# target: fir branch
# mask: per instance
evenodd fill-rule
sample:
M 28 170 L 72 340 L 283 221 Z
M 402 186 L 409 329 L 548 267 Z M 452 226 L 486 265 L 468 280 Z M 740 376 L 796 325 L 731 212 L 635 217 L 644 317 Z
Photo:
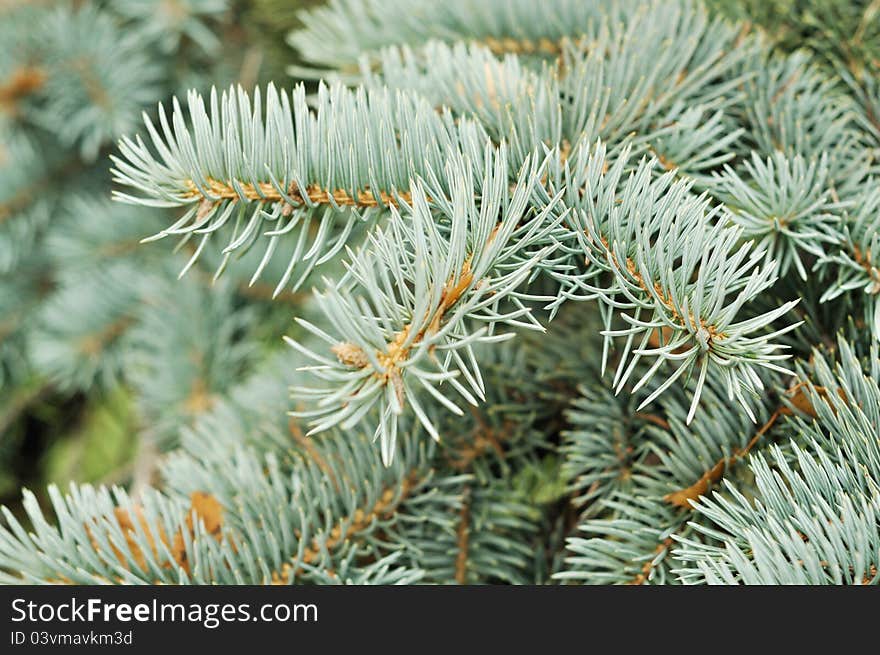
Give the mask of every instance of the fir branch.
M 713 17 L 694 1 L 452 0 L 440 6 L 420 0 L 337 0 L 308 13 L 292 41 L 304 50 L 309 70 L 365 86 L 319 85 L 316 94 L 232 90 L 191 96 L 145 120 L 145 137 L 123 137 L 114 164 L 116 198 L 141 207 L 122 212 L 93 200 L 102 178 L 48 139 L 90 155 L 123 130 L 142 106 L 176 90 L 153 84 L 161 68 L 180 84 L 203 87 L 201 75 L 184 80 L 168 52 L 180 39 L 209 51 L 218 42 L 205 32 L 223 0 L 193 0 L 173 27 L 149 10 L 155 0 L 62 8 L 38 24 L 44 45 L 14 34 L 47 9 L 23 10 L 1 28 L 0 100 L 13 96 L 20 113 L 1 125 L 0 238 L 0 373 L 5 387 L 40 374 L 56 389 L 91 393 L 124 377 L 142 414 L 150 485 L 136 479 L 132 491 L 74 485 L 66 495 L 51 489 L 46 512 L 27 494 L 24 519 L 7 511 L 0 532 L 0 580 L 6 582 L 238 584 L 531 583 L 548 580 L 630 584 L 878 582 L 878 464 L 880 292 L 875 109 L 880 107 L 872 25 L 864 8 L 797 0 L 811 53 L 784 55 L 748 29 Z M 192 274 L 178 287 L 152 251 L 131 246 L 147 235 L 179 238 Z M 291 309 L 263 301 L 284 292 L 297 314 L 286 349 L 258 348 Z M 46 77 L 24 98 L 16 75 L 30 66 Z M 321 268 L 326 276 L 313 300 L 292 292 Z M 208 294 L 206 268 L 225 278 Z
M 129 329 L 134 323 L 136 307 L 141 297 L 143 279 L 123 263 L 115 262 L 113 266 L 101 270 L 100 277 L 109 276 L 110 282 L 105 282 L 101 292 L 83 296 L 82 287 L 91 281 L 88 273 L 73 274 L 64 278 L 39 309 L 40 320 L 29 341 L 30 354 L 36 368 L 61 389 L 68 391 L 88 388 L 97 383 L 108 387 L 118 380 L 123 369 L 122 357 L 126 349 L 126 337 Z
M 609 412 L 601 393 L 592 393 L 574 403 L 577 410 L 569 413 L 576 421 L 574 429 L 566 434 L 564 471 L 569 475 L 586 475 L 602 484 L 601 489 L 581 511 L 577 528 L 581 536 L 569 536 L 567 558 L 555 575 L 559 579 L 583 580 L 589 583 L 642 584 L 667 584 L 676 582 L 675 570 L 681 563 L 673 554 L 675 535 L 691 535 L 694 527 L 687 522 L 696 519 L 691 505 L 680 506 L 669 502 L 669 496 L 688 486 L 704 472 L 708 462 L 724 460 L 755 445 L 754 429 L 749 418 L 741 413 L 723 411 L 727 406 L 720 377 L 709 376 L 704 393 L 705 408 L 690 425 L 686 424 L 690 389 L 677 389 L 661 397 L 657 417 L 645 423 L 635 420 L 631 411 Z M 628 434 L 628 453 L 624 464 L 619 463 L 619 442 L 608 435 Z M 608 467 L 613 475 L 622 469 L 626 471 L 626 480 L 606 479 L 603 467 Z M 760 404 L 751 411 L 762 418 L 769 413 L 765 404 Z M 651 393 L 650 387 L 639 392 L 643 396 Z M 638 396 L 630 402 L 638 403 Z
M 206 24 L 205 19 L 217 18 L 222 13 L 229 10 L 229 0 L 175 0 L 169 3 L 162 0 L 110 0 L 110 7 L 121 16 L 131 21 L 125 28 L 134 31 L 153 42 L 157 42 L 164 53 L 171 53 L 179 48 L 183 39 L 196 44 L 207 54 L 216 56 L 221 45 L 221 41 Z
M 209 290 L 194 277 L 181 282 L 169 276 L 155 279 L 144 291 L 145 299 L 128 339 L 125 359 L 126 379 L 138 393 L 138 404 L 149 427 L 145 429 L 145 437 L 166 446 L 174 443 L 181 428 L 212 407 L 222 393 L 232 386 L 253 360 L 256 348 L 249 329 L 257 318 L 252 308 L 235 307 L 234 288 L 230 283 L 218 284 Z
M 586 517 L 600 510 L 600 505 L 594 501 L 612 496 L 615 492 L 628 490 L 633 484 L 632 466 L 643 454 L 644 426 L 638 413 L 632 412 L 632 398 L 617 399 L 603 384 L 589 386 L 583 385 L 566 414 L 569 427 L 562 433 L 563 441 L 560 451 L 565 458 L 562 471 L 573 495 L 571 501 Z M 653 422 L 669 428 L 664 419 L 657 417 Z

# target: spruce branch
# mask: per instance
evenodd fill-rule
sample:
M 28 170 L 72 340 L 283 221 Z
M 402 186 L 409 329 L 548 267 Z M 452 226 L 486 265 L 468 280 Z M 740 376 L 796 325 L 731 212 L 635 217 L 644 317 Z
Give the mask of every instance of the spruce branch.
M 39 102 L 29 114 L 30 120 L 55 133 L 62 143 L 68 146 L 78 145 L 83 160 L 94 160 L 101 146 L 108 141 L 133 129 L 139 112 L 156 97 L 162 71 L 142 50 L 142 42 L 134 35 L 123 33 L 109 13 L 91 5 L 79 8 L 59 7 L 43 18 L 42 65 L 46 72 L 46 79 L 38 93 Z
M 564 458 L 562 472 L 573 495 L 571 502 L 587 517 L 600 510 L 600 504 L 593 501 L 613 496 L 617 491 L 628 491 L 633 483 L 632 466 L 642 455 L 646 420 L 633 411 L 633 398 L 628 396 L 621 400 L 602 384 L 582 385 L 567 414 L 569 428 L 563 432 L 563 444 L 559 450 Z M 668 427 L 664 419 L 657 417 L 660 423 Z
M 75 274 L 64 278 L 39 309 L 40 325 L 32 332 L 28 345 L 35 368 L 62 389 L 67 391 L 87 389 L 96 383 L 109 388 L 120 378 L 123 368 L 123 356 L 127 349 L 127 333 L 134 321 L 137 306 L 144 288 L 144 280 L 124 263 L 116 261 L 113 266 L 101 271 L 100 277 L 105 280 L 101 292 L 82 296 L 82 286 L 93 282 L 94 278 L 87 274 Z
M 199 258 L 214 233 L 229 235 L 217 275 L 225 268 L 232 253 L 241 254 L 261 242 L 265 252 L 251 281 L 255 281 L 283 241 L 288 264 L 275 292 L 281 293 L 297 269 L 296 288 L 311 270 L 343 250 L 356 223 L 374 219 L 379 210 L 409 202 L 411 179 L 442 168 L 448 154 L 481 142 L 475 125 L 454 126 L 449 115 L 436 113 L 431 106 L 414 96 L 379 90 L 349 90 L 339 86 L 319 86 L 314 113 L 307 105 L 304 86 L 298 86 L 290 97 L 270 84 L 265 95 L 265 116 L 260 91 L 256 91 L 252 100 L 240 87 L 219 95 L 212 90 L 208 104 L 195 92 L 188 95 L 190 127 L 186 126 L 183 109 L 175 98 L 170 118 L 160 105 L 158 130 L 147 116 L 145 120 L 155 154 L 140 139 L 122 138 L 119 157 L 113 157 L 115 182 L 135 190 L 136 196 L 116 190 L 116 199 L 153 206 L 185 208 L 185 213 L 173 224 L 153 237 L 177 236 L 198 241 L 187 268 Z
M 392 516 L 398 505 L 407 499 L 419 482 L 413 475 L 403 478 L 397 486 L 383 489 L 373 505 L 364 509 L 356 509 L 350 518 L 345 518 L 336 525 L 322 538 L 316 536 L 309 545 L 301 549 L 296 558 L 301 567 L 286 562 L 277 570 L 272 572 L 272 584 L 291 584 L 294 578 L 316 562 L 328 551 L 336 548 L 345 541 L 354 537 Z
M 842 229 L 844 234 L 840 248 L 826 253 L 818 263 L 818 267 L 834 276 L 833 281 L 822 294 L 819 302 L 828 302 L 852 291 L 863 308 L 864 320 L 875 339 L 880 339 L 880 303 L 877 298 L 880 293 L 880 270 L 875 259 L 880 249 L 880 192 L 877 179 L 872 178 L 867 181 L 864 190 L 855 198 L 851 207 L 844 213 Z
M 554 577 L 563 580 L 581 580 L 590 584 L 671 584 L 677 581 L 676 570 L 680 564 L 674 555 L 676 535 L 691 535 L 694 529 L 689 521 L 698 520 L 691 505 L 670 502 L 670 497 L 699 477 L 710 462 L 729 457 L 753 445 L 754 425 L 744 413 L 724 412 L 727 403 L 722 378 L 710 375 L 703 394 L 706 407 L 689 426 L 686 422 L 690 389 L 677 389 L 659 399 L 657 413 L 646 419 L 627 413 L 616 416 L 608 411 L 599 390 L 589 393 L 574 403 L 571 416 L 576 421 L 572 430 L 566 433 L 564 472 L 575 490 L 581 488 L 585 479 L 593 479 L 592 492 L 602 488 L 605 493 L 590 495 L 588 504 L 580 506 L 577 533 L 567 539 L 567 558 Z M 765 403 L 757 403 L 751 411 L 763 419 L 769 413 Z M 650 393 L 650 387 L 639 392 L 643 396 Z M 621 445 L 622 434 L 628 440 Z
M 690 510 L 693 502 L 706 495 L 711 487 L 718 484 L 734 465 L 743 461 L 783 416 L 804 415 L 816 419 L 818 415 L 811 399 L 812 394 L 807 391 L 811 388 L 818 397 L 823 398 L 827 396 L 828 391 L 825 387 L 812 385 L 807 381 L 800 381 L 790 387 L 783 396 L 783 404 L 778 407 L 755 433 L 745 446 L 733 448 L 731 452 L 718 460 L 713 466 L 705 471 L 696 482 L 689 486 L 670 493 L 663 497 L 665 501 Z
M 456 0 L 439 7 L 423 0 L 415 2 L 364 0 L 332 0 L 325 5 L 298 14 L 303 28 L 290 34 L 287 40 L 301 55 L 308 65 L 291 69 L 292 73 L 307 77 L 322 77 L 332 70 L 349 71 L 356 70 L 358 59 L 365 53 L 373 53 L 386 46 L 420 44 L 432 39 L 482 43 L 495 54 L 516 54 L 541 57 L 557 56 L 563 40 L 582 36 L 603 13 L 600 3 L 563 0 L 556 3 L 553 15 L 528 1 L 499 2 L 495 0 L 477 5 L 467 0 Z M 616 2 L 612 10 L 632 12 L 638 2 Z M 392 25 L 387 19 L 388 15 L 397 17 Z
M 778 262 L 780 275 L 784 275 L 793 265 L 802 279 L 807 279 L 807 269 L 802 252 L 818 259 L 825 257 L 828 244 L 838 244 L 844 239 L 840 229 L 840 212 L 848 203 L 833 202 L 827 156 L 808 162 L 799 155 L 789 159 L 779 151 L 764 162 L 754 152 L 751 161 L 744 162 L 741 174 L 726 166 L 723 174 L 715 177 L 711 185 L 713 191 L 729 210 L 733 221 L 742 227 L 744 238 L 755 237 L 766 244 L 768 256 Z
M 6 511 L 0 525 L 0 582 L 216 584 L 527 583 L 878 583 L 878 465 L 880 290 L 876 154 L 878 102 L 874 29 L 865 3 L 842 9 L 827 0 L 797 0 L 809 51 L 786 55 L 753 29 L 716 18 L 695 1 L 455 0 L 339 0 L 302 14 L 304 25 L 290 38 L 305 55 L 300 72 L 325 78 L 315 89 L 194 92 L 145 119 L 142 135 L 123 138 L 113 162 L 119 207 L 95 200 L 104 177 L 52 142 L 96 152 L 148 104 L 205 80 L 163 56 L 178 44 L 226 69 L 209 27 L 226 0 L 186 0 L 180 22 L 152 10 L 157 0 L 110 0 L 94 7 L 24 9 L 0 28 L 0 381 L 87 394 L 122 377 L 147 427 L 137 434 L 149 448 L 178 446 L 148 462 L 158 475 L 129 491 L 73 485 L 66 494 L 51 489 L 48 504 L 26 496 L 26 518 Z M 154 249 L 132 247 L 142 238 L 179 240 L 186 281 L 175 283 Z M 34 44 L 17 26 L 48 15 Z M 290 347 L 257 347 L 286 328 Z M 298 293 L 321 267 L 321 293 Z M 768 35 L 790 47 L 796 31 Z M 95 39 L 82 38 L 93 17 Z
M 477 167 L 461 156 L 452 158 L 445 169 L 453 191 L 448 198 L 436 184 L 424 183 L 443 220 L 436 220 L 421 182 L 414 186 L 412 205 L 403 214 L 393 207 L 387 230 L 374 230 L 365 249 L 352 254 L 346 277 L 317 298 L 336 336 L 298 318 L 298 322 L 328 347 L 334 359 L 292 340 L 287 341 L 316 363 L 313 373 L 330 384 L 328 388 L 298 387 L 293 391 L 299 398 L 314 399 L 316 407 L 297 414 L 312 419 L 312 434 L 336 425 L 350 428 L 378 407 L 376 438 L 380 440 L 384 462 L 391 461 L 395 447 L 397 418 L 408 404 L 430 436 L 439 440 L 439 433 L 422 405 L 425 392 L 457 415 L 463 412 L 437 388 L 447 384 L 473 406 L 486 394 L 472 346 L 481 342 L 497 342 L 513 335 L 495 333 L 496 323 L 541 330 L 524 301 L 536 299 L 520 289 L 553 247 L 552 236 L 564 216 L 552 216 L 556 198 L 537 214 L 529 208 L 544 166 L 535 159 L 523 166 L 511 188 L 506 149 L 487 147 Z M 522 252 L 538 249 L 523 261 Z M 481 200 L 475 200 L 474 189 L 481 189 Z
M 554 575 L 558 580 L 572 580 L 587 584 L 674 584 L 674 577 L 671 571 L 674 565 L 670 563 L 674 543 L 670 536 L 685 525 L 685 515 L 672 509 L 660 500 L 639 494 L 613 493 L 605 499 L 604 506 L 615 514 L 610 517 L 588 521 L 578 527 L 589 536 L 569 538 L 565 569 Z
M 779 150 L 788 155 L 817 159 L 827 155 L 832 179 L 844 188 L 856 186 L 863 177 L 866 158 L 864 134 L 858 128 L 857 112 L 852 99 L 840 92 L 835 80 L 811 63 L 805 53 L 800 52 L 787 56 L 775 56 L 763 49 L 750 52 L 744 64 L 753 73 L 743 84 L 744 93 L 738 108 L 747 130 L 749 146 L 766 157 Z
M 5 582 L 126 583 L 261 583 L 324 580 L 336 570 L 353 577 L 407 544 L 400 530 L 431 516 L 438 517 L 458 505 L 454 490 L 465 478 L 461 476 L 444 479 L 432 475 L 429 466 L 431 453 L 420 447 L 404 449 L 393 467 L 383 467 L 373 458 L 363 456 L 372 448 L 366 439 L 337 436 L 320 442 L 325 461 L 333 462 L 338 478 L 347 482 L 337 492 L 329 488 L 327 478 L 313 463 L 301 460 L 287 476 L 272 455 L 261 457 L 236 448 L 230 457 L 207 462 L 179 456 L 172 458 L 185 474 L 163 494 L 149 489 L 136 502 L 123 491 L 72 485 L 67 495 L 49 489 L 56 521 L 48 521 L 33 496 L 26 494 L 25 505 L 33 531 L 25 531 L 18 520 L 4 508 L 5 526 L 0 527 L 0 553 L 20 577 L 0 573 Z M 406 494 L 400 493 L 405 480 L 411 480 Z M 414 568 L 409 575 L 422 575 Z M 284 518 L 266 522 L 266 517 Z
M 679 27 L 684 35 L 697 36 L 707 25 L 718 34 L 731 28 L 721 20 L 709 18 L 701 6 L 691 2 L 681 2 L 671 6 L 667 3 L 618 0 L 612 2 L 556 0 L 549 6 L 538 6 L 527 0 L 491 0 L 477 4 L 469 0 L 452 0 L 440 8 L 422 0 L 412 3 L 399 0 L 333 0 L 326 5 L 299 13 L 303 27 L 290 34 L 287 41 L 301 54 L 307 65 L 289 68 L 292 74 L 303 77 L 325 77 L 338 73 L 346 75 L 357 71 L 359 61 L 374 62 L 380 49 L 395 46 L 417 47 L 431 40 L 479 45 L 496 56 L 513 55 L 526 61 L 556 59 L 572 43 L 590 44 L 606 20 L 624 30 L 634 23 Z M 393 23 L 386 20 L 389 15 L 397 17 Z M 697 37 L 688 46 L 700 43 Z
M 565 44 L 556 63 L 532 67 L 518 57 L 508 56 L 499 61 L 490 49 L 480 45 L 432 41 L 414 46 L 382 48 L 376 61 L 362 57 L 361 78 L 367 85 L 417 91 L 437 105 L 450 108 L 455 114 L 477 120 L 495 141 L 506 140 L 515 156 L 524 157 L 541 142 L 550 147 L 600 139 L 614 146 L 629 138 L 637 151 L 650 148 L 667 169 L 678 168 L 681 174 L 699 176 L 732 157 L 743 132 L 725 114 L 738 104 L 745 77 L 740 64 L 756 47 L 750 40 L 744 44 L 736 28 L 710 19 L 696 6 L 651 4 L 627 14 L 627 21 L 617 21 L 610 14 L 592 24 L 589 38 Z M 686 42 L 686 47 L 670 49 L 663 44 Z
M 246 370 L 254 358 L 256 345 L 250 334 L 257 317 L 252 307 L 236 307 L 233 285 L 227 283 L 208 288 L 193 278 L 180 282 L 169 275 L 152 282 L 145 292 L 145 299 L 137 314 L 137 322 L 129 332 L 124 361 L 126 380 L 138 393 L 138 404 L 147 424 L 142 437 L 166 446 L 175 443 L 181 428 L 209 409 L 218 399 Z
M 184 503 L 171 501 L 152 492 L 136 503 L 121 489 L 96 489 L 87 485 L 78 488 L 72 485 L 69 494 L 64 497 L 54 485 L 48 489 L 59 526 L 47 522 L 34 495 L 25 493 L 24 506 L 33 527 L 33 532 L 26 532 L 19 521 L 3 507 L 7 526 L 0 530 L 0 549 L 6 562 L 14 562 L 19 578 L 4 573 L 1 578 L 8 583 L 33 582 L 75 584 L 131 583 L 161 580 L 180 581 L 180 576 L 186 576 L 188 557 L 186 542 L 218 532 L 222 522 L 215 499 L 207 499 L 210 530 L 202 520 L 193 521 Z M 196 496 L 193 503 L 202 503 L 202 496 Z M 201 518 L 200 508 L 194 507 L 197 518 Z
M 656 163 L 643 160 L 626 179 L 627 152 L 607 167 L 604 148 L 600 144 L 592 154 L 585 148 L 562 169 L 551 171 L 550 189 L 565 188 L 562 202 L 574 210 L 569 215 L 574 240 L 567 246 L 576 258 L 586 253 L 586 266 L 574 264 L 573 270 L 553 274 L 564 286 L 555 304 L 571 299 L 599 299 L 605 306 L 603 371 L 607 364 L 611 341 L 625 339 L 612 383 L 618 393 L 624 387 L 642 358 L 653 360 L 652 366 L 633 384 L 633 392 L 644 386 L 665 363 L 676 369 L 644 399 L 638 410 L 651 402 L 682 376 L 698 375 L 687 421 L 693 419 L 706 378 L 711 371 L 722 374 L 729 398 L 738 400 L 748 414 L 751 410 L 745 394 L 756 396 L 764 386 L 755 369 L 761 368 L 790 374 L 779 362 L 788 358 L 785 345 L 774 341 L 798 324 L 776 328 L 772 324 L 798 303 L 794 300 L 758 316 L 742 317 L 743 309 L 776 281 L 777 269 L 773 261 L 766 261 L 764 247 L 743 241 L 742 229 L 723 220 L 723 207 L 712 206 L 708 196 L 691 194 L 692 181 L 676 180 L 672 171 L 655 178 L 652 171 Z M 613 327 L 613 311 L 619 311 L 623 327 Z
M 839 361 L 834 368 L 816 351 L 811 371 L 799 371 L 804 381 L 810 421 L 796 415 L 786 419 L 799 436 L 789 446 L 790 454 L 775 446 L 767 457 L 758 453 L 749 461 L 756 484 L 755 500 L 748 499 L 731 485 L 726 485 L 726 496 L 703 497 L 695 507 L 702 518 L 709 521 L 693 527 L 708 538 L 702 542 L 683 538 L 676 554 L 689 568 L 682 571 L 682 580 L 737 584 L 876 584 L 880 540 L 877 485 L 880 457 L 877 429 L 880 424 L 880 392 L 875 381 L 880 365 L 876 345 L 872 346 L 868 362 L 863 366 L 847 342 L 839 340 Z
M 179 47 L 183 37 L 196 44 L 207 53 L 215 56 L 222 43 L 203 20 L 217 17 L 229 9 L 229 0 L 175 0 L 171 4 L 160 0 L 111 0 L 110 5 L 112 9 L 131 23 L 127 28 L 137 32 L 153 42 L 157 42 L 164 53 L 171 53 Z
M 24 263 L 33 258 L 35 247 L 39 237 L 50 222 L 55 200 L 41 193 L 54 174 L 70 172 L 63 168 L 59 170 L 40 153 L 40 144 L 21 131 L 0 123 L 0 274 L 8 274 L 20 267 L 26 267 Z

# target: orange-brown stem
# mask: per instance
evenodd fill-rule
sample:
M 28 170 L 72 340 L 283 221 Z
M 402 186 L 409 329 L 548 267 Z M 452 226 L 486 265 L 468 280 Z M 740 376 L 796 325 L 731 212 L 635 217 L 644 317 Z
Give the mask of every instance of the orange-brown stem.
M 377 207 L 380 201 L 385 205 L 398 206 L 398 198 L 409 204 L 411 200 L 410 192 L 400 192 L 394 195 L 381 191 L 376 193 L 368 189 L 356 192 L 354 196 L 343 189 L 329 190 L 316 185 L 309 185 L 304 194 L 292 184 L 286 195 L 298 205 L 306 204 L 306 195 L 313 204 L 329 205 L 332 199 L 338 206 L 363 207 Z M 230 183 L 208 177 L 206 185 L 209 197 L 206 196 L 191 179 L 184 183 L 188 190 L 184 196 L 190 198 L 200 198 L 207 202 L 209 208 L 214 201 L 229 200 L 241 200 L 243 195 L 245 200 L 263 202 L 282 202 L 286 200 L 274 185 L 267 182 L 238 184 L 238 189 Z
M 671 504 L 687 509 L 692 509 L 691 502 L 706 494 L 711 486 L 721 480 L 726 471 L 730 469 L 736 462 L 746 456 L 778 420 L 782 416 L 792 415 L 795 411 L 784 405 L 777 409 L 755 434 L 744 448 L 735 450 L 730 456 L 719 460 L 716 464 L 705 472 L 695 483 L 688 487 L 666 495 L 663 499 Z M 800 381 L 791 387 L 787 393 L 789 401 L 797 410 L 814 418 L 818 416 L 807 392 L 808 382 Z M 827 389 L 819 385 L 812 388 L 823 398 L 827 398 Z M 841 390 L 838 395 L 845 400 L 844 395 Z
M 463 492 L 462 505 L 459 517 L 459 522 L 457 530 L 457 553 L 455 563 L 455 574 L 454 579 L 459 584 L 465 584 L 467 581 L 467 567 L 469 550 L 470 532 L 470 491 L 469 487 L 465 487 Z
M 17 103 L 24 98 L 40 89 L 46 81 L 46 73 L 38 66 L 22 66 L 14 71 L 8 80 L 0 86 L 0 108 L 14 114 L 18 112 Z

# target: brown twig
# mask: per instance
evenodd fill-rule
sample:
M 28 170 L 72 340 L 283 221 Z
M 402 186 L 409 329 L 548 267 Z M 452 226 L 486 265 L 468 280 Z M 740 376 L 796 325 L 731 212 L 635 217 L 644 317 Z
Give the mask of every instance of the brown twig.
M 376 356 L 384 371 L 374 371 L 374 376 L 382 379 L 385 384 L 393 384 L 400 404 L 403 405 L 403 384 L 399 366 L 408 356 L 413 347 L 417 345 L 428 335 L 438 333 L 443 318 L 448 310 L 456 304 L 474 280 L 471 268 L 471 258 L 469 257 L 458 274 L 450 276 L 442 290 L 439 304 L 433 312 L 425 317 L 424 327 L 410 340 L 410 333 L 413 329 L 413 323 L 406 325 L 386 347 L 386 351 L 377 351 Z M 331 350 L 343 364 L 357 368 L 366 368 L 369 364 L 369 358 L 358 345 L 345 342 L 334 345 Z M 494 231 L 488 240 L 494 239 Z
M 567 37 L 556 41 L 543 37 L 534 41 L 526 38 L 498 37 L 487 36 L 478 42 L 486 46 L 495 55 L 511 54 L 528 55 L 538 54 L 552 56 L 556 56 L 562 53 Z
M 674 544 L 673 539 L 670 537 L 665 539 L 655 548 L 654 557 L 643 565 L 639 573 L 627 584 L 634 585 L 642 585 L 648 582 L 651 573 L 656 565 L 657 558 L 666 551 Z
M 8 81 L 0 85 L 0 108 L 13 115 L 18 113 L 18 104 L 21 100 L 39 90 L 46 81 L 46 73 L 40 67 L 26 65 L 14 70 Z
M 726 471 L 751 451 L 758 442 L 782 416 L 791 415 L 795 412 L 786 405 L 782 405 L 774 411 L 770 417 L 755 434 L 744 448 L 737 449 L 728 457 L 720 459 L 693 484 L 688 487 L 671 493 L 664 496 L 664 500 L 673 505 L 687 509 L 692 509 L 692 502 L 705 495 L 711 486 L 721 480 Z M 815 408 L 806 392 L 808 383 L 800 381 L 788 390 L 789 403 L 803 413 L 815 418 L 817 414 Z M 811 387 L 824 399 L 827 395 L 827 390 L 823 387 Z M 838 394 L 843 397 L 842 392 Z
M 462 585 L 467 583 L 467 569 L 469 549 L 470 533 L 470 488 L 465 486 L 462 493 L 462 504 L 459 516 L 459 522 L 457 530 L 457 552 L 455 562 L 455 573 L 454 578 L 457 583 Z
M 398 206 L 398 198 L 407 204 L 411 203 L 411 196 L 409 192 L 402 191 L 395 194 L 390 194 L 384 191 L 374 192 L 367 188 L 352 195 L 342 189 L 337 189 L 332 192 L 317 185 L 309 185 L 303 193 L 294 182 L 288 190 L 287 195 L 296 205 L 311 204 L 331 204 L 331 199 L 336 205 L 343 206 L 372 207 L 378 206 L 380 202 L 385 205 Z M 184 197 L 193 199 L 202 198 L 208 211 L 214 203 L 221 200 L 241 200 L 269 202 L 282 202 L 286 200 L 273 183 L 261 182 L 256 184 L 242 183 L 236 185 L 207 177 L 206 194 L 191 180 L 184 181 L 184 185 L 188 190 L 184 193 Z

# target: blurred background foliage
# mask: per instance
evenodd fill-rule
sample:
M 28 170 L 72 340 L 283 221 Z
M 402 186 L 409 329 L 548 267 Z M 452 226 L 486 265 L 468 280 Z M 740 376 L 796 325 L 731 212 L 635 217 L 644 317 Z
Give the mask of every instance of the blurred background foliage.
M 744 21 L 755 29 L 763 31 L 768 39 L 780 50 L 786 52 L 806 50 L 847 84 L 863 110 L 867 128 L 880 140 L 880 88 L 876 82 L 880 77 L 880 1 L 871 0 L 706 0 L 709 7 L 730 18 Z
M 212 285 L 212 268 L 192 271 L 182 284 L 175 279 L 184 259 L 168 263 L 166 253 L 137 245 L 162 220 L 161 213 L 135 210 L 110 201 L 109 155 L 117 138 L 141 125 L 141 111 L 156 116 L 156 106 L 192 88 L 203 90 L 236 82 L 248 87 L 288 79 L 284 69 L 296 60 L 284 37 L 298 25 L 297 11 L 316 2 L 300 0 L 0 0 L 0 503 L 18 509 L 23 486 L 43 491 L 48 483 L 73 481 L 147 485 L 153 477 L 155 454 L 175 444 L 179 429 L 212 405 L 217 394 L 281 345 L 277 335 L 289 329 L 290 303 L 271 301 L 272 289 L 252 285 L 231 266 L 231 282 Z M 228 312 L 237 318 L 215 329 Z

